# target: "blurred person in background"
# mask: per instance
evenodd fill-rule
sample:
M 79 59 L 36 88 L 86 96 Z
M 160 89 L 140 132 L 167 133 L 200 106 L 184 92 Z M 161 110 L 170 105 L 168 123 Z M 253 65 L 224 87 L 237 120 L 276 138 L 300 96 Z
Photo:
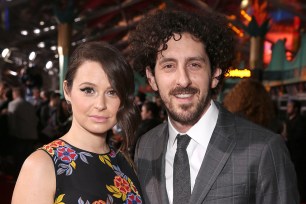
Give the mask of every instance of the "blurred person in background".
M 146 100 L 146 94 L 140 91 L 138 91 L 135 97 L 134 102 L 138 107 L 139 109 L 140 112 L 141 110 L 142 105 Z
M 159 116 L 162 122 L 166 121 L 167 119 L 167 112 L 164 106 L 163 102 L 160 97 L 160 96 L 155 94 L 153 98 L 154 103 L 155 102 L 159 109 Z
M 306 203 L 306 122 L 305 118 L 301 114 L 301 102 L 297 100 L 289 100 L 287 104 L 286 132 L 287 144 L 289 151 L 297 173 L 299 190 L 300 190 L 301 201 Z
M 8 128 L 10 137 L 12 137 L 14 143 L 12 146 L 14 153 L 14 158 L 16 162 L 16 176 L 19 171 L 23 162 L 26 158 L 28 156 L 35 150 L 35 146 L 38 141 L 38 136 L 37 129 L 38 119 L 35 112 L 34 106 L 25 100 L 24 96 L 25 96 L 24 88 L 22 86 L 12 87 L 12 93 L 13 99 L 8 105 Z
M 56 108 L 57 109 L 52 112 L 47 124 L 46 127 L 43 128 L 42 132 L 49 140 L 53 140 L 58 138 L 67 133 L 70 128 L 71 124 L 71 119 L 70 108 L 65 99 L 60 99 L 60 101 Z
M 45 90 L 41 90 L 40 93 L 40 97 L 42 100 L 41 104 L 43 105 L 48 103 L 50 99 L 50 94 L 51 96 L 52 91 Z
M 39 70 L 41 69 L 35 66 L 31 67 L 25 66 L 20 70 L 19 75 L 19 80 L 25 90 L 25 99 L 28 101 L 32 96 L 32 89 L 35 87 L 41 87 L 43 83 L 43 79 Z
M 70 128 L 71 127 L 72 119 L 70 107 L 64 98 L 60 100 L 59 106 L 56 112 L 56 123 L 58 127 L 59 132 L 59 136 L 62 135 L 66 134 Z
M 32 97 L 31 95 L 28 99 L 28 103 L 29 102 L 34 106 L 36 111 L 40 108 L 41 104 L 43 101 L 40 95 L 40 91 L 41 92 L 39 87 L 33 87 L 32 90 Z
M 7 86 L 7 87 L 3 89 L 2 98 L 1 96 L 2 100 L 0 104 L 0 114 L 3 113 L 1 114 L 7 113 L 8 106 L 9 102 L 13 100 L 12 92 L 12 88 L 9 86 Z
M 45 124 L 45 120 L 42 119 L 43 116 L 42 111 L 43 113 L 42 109 L 45 109 L 48 105 L 50 101 L 51 92 L 52 94 L 53 92 L 54 91 L 50 91 L 44 90 L 42 89 L 40 92 L 41 103 L 40 104 L 37 108 L 36 106 L 36 113 L 39 119 L 38 128 L 39 138 L 42 143 L 46 142 L 46 140 L 45 135 L 41 134 L 43 133 L 41 132 L 46 123 Z
M 52 132 L 49 131 L 49 126 L 52 122 L 51 120 L 52 116 L 57 110 L 57 109 L 59 106 L 61 94 L 54 91 L 52 92 L 51 92 L 49 101 L 40 107 L 39 120 L 39 122 L 40 138 L 43 143 L 47 143 L 53 140 L 52 136 L 53 136 Z
M 223 100 L 223 106 L 231 112 L 239 115 L 255 123 L 271 130 L 277 133 L 284 135 L 284 124 L 281 120 L 277 118 L 275 111 L 275 107 L 271 97 L 265 88 L 262 83 L 257 80 L 250 78 L 246 78 L 241 80 L 232 88 L 226 94 Z
M 5 90 L 10 86 L 4 81 L 0 81 L 0 107 L 5 100 Z
M 72 125 L 68 132 L 60 138 L 45 145 L 27 158 L 20 173 L 13 193 L 12 204 L 28 204 L 37 203 L 41 204 L 60 203 L 130 203 L 143 204 L 140 186 L 127 150 L 137 127 L 139 114 L 133 102 L 134 98 L 134 78 L 132 69 L 119 51 L 114 47 L 106 43 L 98 42 L 88 42 L 78 46 L 71 56 L 69 66 L 63 84 L 64 96 L 72 111 Z M 123 142 L 118 150 L 109 145 L 111 128 L 118 123 L 122 128 Z
M 144 134 L 155 127 L 161 123 L 162 123 L 162 121 L 160 117 L 160 110 L 156 103 L 151 101 L 147 101 L 143 103 L 141 109 L 141 121 L 137 129 L 136 134 L 136 138 L 135 142 Z M 133 157 L 135 149 L 135 144 L 134 143 L 130 150 L 131 152 L 132 157 Z
M 137 129 L 136 134 L 136 138 L 138 138 L 145 133 L 162 122 L 159 115 L 160 111 L 158 106 L 157 106 L 155 102 L 149 101 L 147 101 L 143 103 L 141 110 L 141 118 L 142 120 Z

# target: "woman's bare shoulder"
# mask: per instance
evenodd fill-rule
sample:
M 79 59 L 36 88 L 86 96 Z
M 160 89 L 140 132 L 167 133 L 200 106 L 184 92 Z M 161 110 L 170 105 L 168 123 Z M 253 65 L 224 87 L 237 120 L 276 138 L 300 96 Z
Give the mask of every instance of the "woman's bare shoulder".
M 48 163 L 53 165 L 52 159 L 51 158 L 48 154 L 48 153 L 41 149 L 37 149 L 39 150 L 34 151 L 25 161 L 23 165 L 23 167 L 28 167 L 34 164 L 36 164 L 43 163 L 44 165 L 41 164 L 40 166 L 43 168 L 45 164 L 49 164 Z
M 13 195 L 12 204 L 17 203 L 53 203 L 55 190 L 56 186 L 56 180 L 54 167 L 53 162 L 51 158 L 45 151 L 41 150 L 37 150 L 30 155 L 25 161 L 22 167 L 17 180 L 14 191 Z

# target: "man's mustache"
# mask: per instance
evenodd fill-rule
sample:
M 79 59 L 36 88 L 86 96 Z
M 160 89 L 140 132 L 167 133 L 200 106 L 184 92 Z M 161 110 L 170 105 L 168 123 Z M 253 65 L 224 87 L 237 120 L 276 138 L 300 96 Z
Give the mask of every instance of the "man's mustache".
M 197 89 L 193 87 L 178 87 L 174 88 L 174 89 L 170 91 L 170 95 L 186 94 L 194 94 L 199 92 L 198 89 Z

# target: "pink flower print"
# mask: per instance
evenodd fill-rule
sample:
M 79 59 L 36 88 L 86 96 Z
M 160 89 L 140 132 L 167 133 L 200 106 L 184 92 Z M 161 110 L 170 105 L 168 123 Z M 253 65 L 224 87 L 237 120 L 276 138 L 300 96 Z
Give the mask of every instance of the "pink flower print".
M 120 190 L 121 193 L 126 194 L 131 191 L 131 189 L 128 182 L 124 179 L 119 176 L 116 176 L 114 179 L 114 183 L 116 187 Z
M 57 155 L 60 160 L 66 163 L 71 163 L 71 161 L 75 161 L 76 160 L 78 156 L 75 152 L 74 150 L 69 147 L 60 147 L 58 148 L 57 149 Z

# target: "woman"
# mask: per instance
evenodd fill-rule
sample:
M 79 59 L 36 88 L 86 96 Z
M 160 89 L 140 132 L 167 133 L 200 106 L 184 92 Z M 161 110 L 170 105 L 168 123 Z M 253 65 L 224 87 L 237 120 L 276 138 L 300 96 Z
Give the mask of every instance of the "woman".
M 246 78 L 239 81 L 225 96 L 223 102 L 224 107 L 228 109 L 230 112 L 235 113 L 253 122 L 271 130 L 277 133 L 281 134 L 284 126 L 278 118 L 275 112 L 276 109 L 274 105 L 271 97 L 267 91 L 264 86 L 260 81 L 250 78 Z
M 127 148 L 131 142 L 131 137 L 134 133 L 137 125 L 139 115 L 133 103 L 134 82 L 133 71 L 118 50 L 108 44 L 99 42 L 91 42 L 80 45 L 71 56 L 71 61 L 63 85 L 65 98 L 71 106 L 72 114 L 72 124 L 70 130 L 62 137 L 44 146 L 35 152 L 25 161 L 16 184 L 13 195 L 12 204 L 38 203 L 42 204 L 49 203 L 102 203 L 142 203 L 141 193 L 138 181 L 127 155 Z M 109 145 L 110 130 L 116 123 L 123 128 L 123 139 L 120 149 L 116 150 Z

